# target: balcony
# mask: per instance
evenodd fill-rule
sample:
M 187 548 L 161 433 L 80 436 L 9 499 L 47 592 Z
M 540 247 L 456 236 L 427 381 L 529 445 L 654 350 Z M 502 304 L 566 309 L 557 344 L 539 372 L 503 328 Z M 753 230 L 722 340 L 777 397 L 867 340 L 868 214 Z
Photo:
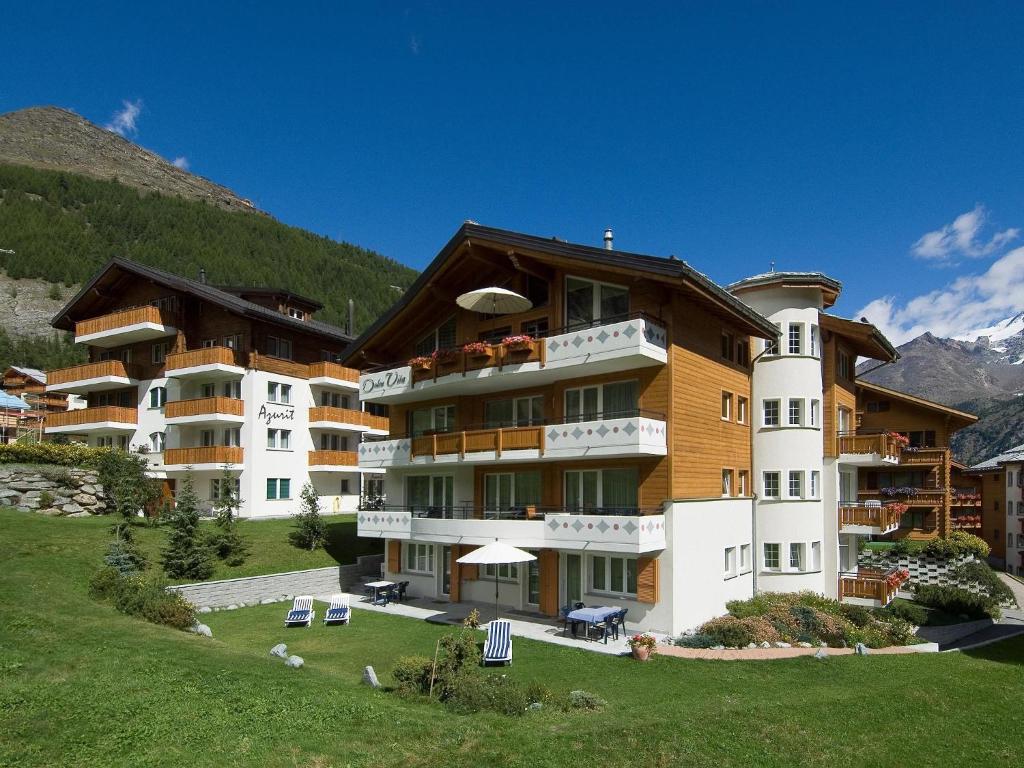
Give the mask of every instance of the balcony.
M 662 415 L 641 411 L 635 416 L 533 426 L 475 429 L 378 441 L 366 441 L 359 446 L 360 467 L 379 468 L 439 464 L 474 464 L 496 462 L 551 461 L 588 458 L 620 458 L 640 456 L 663 456 L 667 454 L 667 427 Z
M 551 335 L 520 346 L 502 344 L 490 345 L 477 355 L 459 349 L 447 351 L 447 355 L 414 369 L 409 364 L 363 373 L 359 380 L 361 399 L 368 402 L 399 403 L 456 395 L 472 395 L 522 387 L 543 386 L 570 376 L 586 376 L 635 370 L 642 367 L 662 365 L 667 361 L 667 335 L 663 324 L 644 315 Z
M 837 438 L 839 463 L 865 467 L 894 465 L 900 462 L 901 449 L 897 440 L 886 433 L 861 435 L 841 433 Z
M 898 529 L 903 510 L 894 505 L 868 504 L 849 504 L 841 503 L 839 507 L 839 532 L 847 534 L 870 535 L 882 535 L 890 533 Z
M 203 446 L 201 447 L 165 449 L 163 456 L 165 469 L 169 471 L 182 471 L 189 467 L 196 471 L 221 469 L 226 465 L 231 469 L 241 469 L 243 462 L 243 448 L 236 446 Z
M 979 532 L 982 528 L 982 514 L 975 515 L 969 514 L 956 514 L 951 517 L 951 525 L 954 530 L 964 530 L 970 532 Z M 1024 525 L 1024 519 L 1020 522 Z M 1024 526 L 1021 530 L 1024 531 Z
M 81 321 L 75 323 L 75 342 L 100 347 L 115 347 L 177 334 L 173 313 L 160 309 L 155 306 L 147 305 L 117 311 L 106 315 Z
M 887 488 L 885 493 L 878 489 L 858 491 L 858 497 L 862 499 L 869 499 L 884 500 L 883 503 L 895 501 L 916 508 L 922 507 L 931 508 L 944 506 L 947 493 L 946 489 L 918 488 L 909 488 Z
M 308 365 L 308 378 L 311 385 L 336 387 L 356 391 L 359 387 L 359 371 L 331 362 L 319 362 Z
M 45 421 L 45 434 L 83 434 L 93 432 L 118 432 L 133 433 L 137 426 L 137 409 L 114 406 L 100 406 L 57 413 L 47 414 Z
M 882 607 L 889 604 L 896 596 L 900 585 L 906 581 L 909 575 L 906 571 L 895 569 L 886 571 L 863 568 L 854 573 L 840 573 L 839 592 L 841 602 L 871 607 Z
M 168 354 L 165 360 L 165 376 L 181 379 L 200 377 L 206 379 L 228 379 L 242 376 L 245 372 L 245 355 L 239 351 L 228 347 L 205 347 L 183 352 Z
M 313 472 L 354 472 L 359 470 L 358 457 L 356 451 L 332 450 L 314 450 L 308 452 L 308 471 Z
M 948 448 L 926 448 L 904 447 L 901 452 L 899 461 L 900 465 L 911 465 L 928 466 L 943 465 L 946 460 L 948 452 Z
M 579 551 L 595 551 L 638 554 L 660 550 L 666 548 L 666 520 L 659 510 L 652 514 L 639 514 L 642 510 L 593 511 L 593 514 L 569 512 L 562 509 L 546 511 L 528 506 L 522 512 L 504 513 L 453 507 L 444 509 L 404 508 L 360 511 L 357 516 L 358 535 L 364 537 L 482 545 L 498 539 L 513 546 L 525 548 L 549 548 Z
M 208 397 L 195 399 L 172 401 L 166 403 L 164 412 L 165 420 L 168 425 L 213 424 L 225 423 L 234 424 L 244 423 L 244 401 L 235 398 L 221 397 Z
M 118 360 L 107 360 L 98 362 L 83 364 L 47 372 L 47 380 L 46 391 L 79 394 L 129 387 L 137 384 L 139 372 L 136 367 Z
M 360 432 L 377 435 L 387 435 L 389 430 L 389 419 L 361 411 L 328 406 L 309 407 L 309 428 L 316 429 Z

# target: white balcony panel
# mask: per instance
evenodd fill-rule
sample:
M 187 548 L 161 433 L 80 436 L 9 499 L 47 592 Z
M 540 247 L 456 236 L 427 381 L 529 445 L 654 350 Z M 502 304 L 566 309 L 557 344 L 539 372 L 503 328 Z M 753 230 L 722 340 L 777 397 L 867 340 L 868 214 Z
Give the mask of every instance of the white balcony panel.
M 174 326 L 148 321 L 144 321 L 115 328 L 75 336 L 75 342 L 105 348 L 125 345 L 155 339 L 172 336 L 178 332 Z

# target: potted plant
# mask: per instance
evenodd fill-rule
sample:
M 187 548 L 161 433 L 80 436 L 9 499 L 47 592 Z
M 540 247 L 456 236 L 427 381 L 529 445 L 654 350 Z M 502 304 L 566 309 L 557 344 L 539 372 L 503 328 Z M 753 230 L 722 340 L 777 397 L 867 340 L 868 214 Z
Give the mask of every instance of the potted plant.
M 410 367 L 415 370 L 429 370 L 433 362 L 431 356 L 417 356 L 407 361 Z
M 490 356 L 490 346 L 488 343 L 481 341 L 467 343 L 463 347 L 463 352 L 475 358 L 488 357 Z
M 657 643 L 655 638 L 651 634 L 643 633 L 628 638 L 627 642 L 635 659 L 642 661 L 647 661 L 656 650 Z
M 907 449 L 910 443 L 909 437 L 897 432 L 887 432 L 886 437 L 894 442 L 898 448 Z
M 506 336 L 502 342 L 509 351 L 518 352 L 532 350 L 534 340 L 531 336 L 524 334 Z

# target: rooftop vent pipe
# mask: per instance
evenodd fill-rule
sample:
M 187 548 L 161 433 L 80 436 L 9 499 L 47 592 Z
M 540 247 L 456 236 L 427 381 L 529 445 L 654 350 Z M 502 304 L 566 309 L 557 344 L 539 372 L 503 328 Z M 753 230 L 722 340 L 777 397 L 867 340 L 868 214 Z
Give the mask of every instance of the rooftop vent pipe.
M 613 250 L 613 232 L 611 228 L 607 228 L 604 232 L 603 238 L 604 240 L 604 248 L 607 250 Z
M 207 283 L 207 279 L 206 272 L 205 268 L 201 268 L 199 272 L 199 282 L 205 285 Z

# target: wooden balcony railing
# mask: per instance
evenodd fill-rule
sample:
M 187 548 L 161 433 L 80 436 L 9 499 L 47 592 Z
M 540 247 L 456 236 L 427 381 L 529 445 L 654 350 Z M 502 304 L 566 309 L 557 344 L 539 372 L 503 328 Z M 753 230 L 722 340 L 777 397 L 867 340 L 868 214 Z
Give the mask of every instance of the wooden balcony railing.
M 133 408 L 114 406 L 98 406 L 57 413 L 46 414 L 45 427 L 56 427 L 75 426 L 103 422 L 112 422 L 133 425 L 137 424 L 137 409 Z
M 359 379 L 359 371 L 354 369 L 348 368 L 337 363 L 324 361 L 309 364 L 308 369 L 308 378 L 327 377 L 353 383 L 358 385 Z
M 243 464 L 243 448 L 235 446 L 204 446 L 202 447 L 166 449 L 164 453 L 164 462 L 165 466 L 178 465 L 186 466 L 202 464 Z
M 107 376 L 112 376 L 132 379 L 138 377 L 138 369 L 131 364 L 126 364 L 119 360 L 107 360 L 98 362 L 82 364 L 47 372 L 47 385 L 59 385 Z
M 945 463 L 946 457 L 948 452 L 948 448 L 905 448 L 901 451 L 899 463 L 902 465 L 940 465 Z
M 841 434 L 838 438 L 838 454 L 876 454 L 887 457 L 900 456 L 900 448 L 896 440 L 885 434 L 873 434 L 863 435 Z
M 245 357 L 243 353 L 228 347 L 214 346 L 167 354 L 165 362 L 165 369 L 169 375 L 172 370 L 190 368 L 205 365 L 211 365 L 220 364 L 240 367 L 244 365 Z
M 165 406 L 165 419 L 217 414 L 231 415 L 240 417 L 244 416 L 244 401 L 240 399 L 217 396 L 211 397 L 167 402 Z
M 839 508 L 839 528 L 846 526 L 861 526 L 878 528 L 884 531 L 898 527 L 901 515 L 889 506 L 870 506 L 841 504 Z
M 427 455 L 435 458 L 439 455 L 458 454 L 463 458 L 466 453 L 493 451 L 499 458 L 503 450 L 519 450 L 530 449 L 537 450 L 543 455 L 545 444 L 544 426 L 528 427 L 499 428 L 425 435 L 413 438 L 411 446 L 412 457 Z
M 358 454 L 354 451 L 328 450 L 316 450 L 308 452 L 308 466 L 335 466 L 358 467 Z
M 114 330 L 146 322 L 168 326 L 173 326 L 175 319 L 174 313 L 162 310 L 155 306 L 147 305 L 120 310 L 94 318 L 79 321 L 75 323 L 75 336 L 82 336 Z
M 880 570 L 860 569 L 855 573 L 840 573 L 840 598 L 858 598 L 878 601 L 882 605 L 887 605 L 895 598 L 899 585 L 890 581 L 890 572 Z
M 540 338 L 525 344 L 509 346 L 503 343 L 488 345 L 486 351 L 479 353 L 468 353 L 461 350 L 449 350 L 446 356 L 440 357 L 427 364 L 414 366 L 412 373 L 415 382 L 436 378 L 454 373 L 465 373 L 469 371 L 490 367 L 502 368 L 507 365 L 516 365 L 531 362 L 538 362 L 543 366 L 546 361 L 546 339 Z
M 888 501 L 898 501 L 912 507 L 933 507 L 944 506 L 948 493 L 945 489 L 922 489 L 918 488 L 914 494 L 898 495 L 894 497 L 883 497 L 878 490 L 858 490 L 858 498 L 877 498 L 884 503 Z
M 256 370 L 303 379 L 308 378 L 310 365 L 267 355 L 253 351 L 249 355 L 248 367 Z
M 318 406 L 309 408 L 308 418 L 310 423 L 317 422 L 328 422 L 340 424 L 351 424 L 379 430 L 389 430 L 389 418 L 356 410 L 329 406 Z

